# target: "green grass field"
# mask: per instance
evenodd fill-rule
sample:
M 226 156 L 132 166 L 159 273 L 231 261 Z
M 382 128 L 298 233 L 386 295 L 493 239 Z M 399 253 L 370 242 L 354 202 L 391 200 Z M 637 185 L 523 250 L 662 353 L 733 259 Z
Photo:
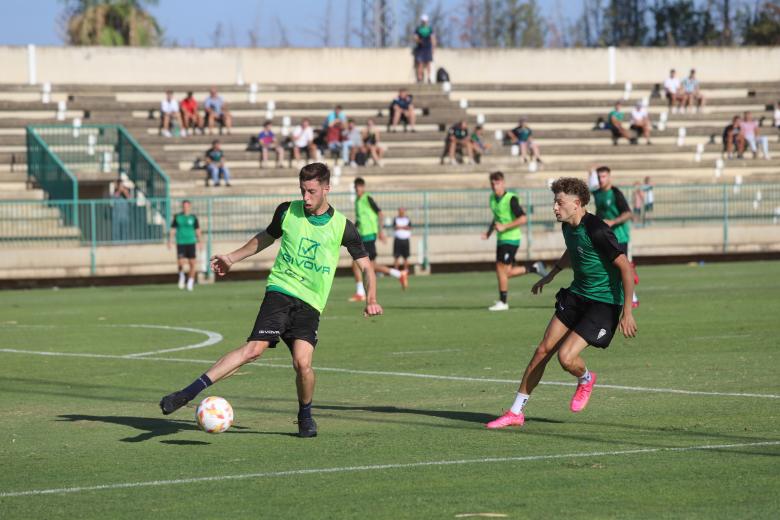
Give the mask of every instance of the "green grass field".
M 539 297 L 529 295 L 532 278 L 513 279 L 509 313 L 488 313 L 485 308 L 495 299 L 494 275 L 485 273 L 412 278 L 410 291 L 402 293 L 392 279 L 379 280 L 380 300 L 387 314 L 379 319 L 363 319 L 358 305 L 345 302 L 354 286 L 350 279 L 338 278 L 322 321 L 315 365 L 318 379 L 313 409 L 321 433 L 316 439 L 296 439 L 294 377 L 287 348 L 278 348 L 203 394 L 227 397 L 236 411 L 236 425 L 221 436 L 198 431 L 192 406 L 164 418 L 156 405 L 162 395 L 187 384 L 223 352 L 241 344 L 251 329 L 263 291 L 263 281 L 200 286 L 192 295 L 167 286 L 0 292 L 0 387 L 3 397 L 0 460 L 0 518 L 454 518 L 477 513 L 517 518 L 777 518 L 780 513 L 780 389 L 778 361 L 780 262 L 641 267 L 639 336 L 632 340 L 617 337 L 607 351 L 587 349 L 584 358 L 600 378 L 587 410 L 574 416 L 567 408 L 575 383 L 554 361 L 547 369 L 546 382 L 533 393 L 524 428 L 488 432 L 483 424 L 510 405 L 522 371 L 551 316 L 554 291 L 571 280 L 567 270 Z M 132 327 L 128 325 L 196 328 L 222 334 L 223 341 L 201 348 L 131 357 L 127 355 L 177 348 L 207 341 L 204 333 L 168 328 Z

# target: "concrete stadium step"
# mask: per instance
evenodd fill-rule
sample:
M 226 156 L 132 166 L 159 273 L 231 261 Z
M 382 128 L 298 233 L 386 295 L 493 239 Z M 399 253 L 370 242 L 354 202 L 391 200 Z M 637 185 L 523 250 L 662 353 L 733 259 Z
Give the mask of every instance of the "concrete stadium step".
M 481 100 L 506 100 L 519 101 L 548 100 L 552 101 L 559 100 L 587 99 L 592 100 L 602 100 L 612 103 L 617 100 L 622 100 L 624 96 L 624 88 L 617 88 L 601 90 L 544 90 L 540 91 L 504 90 L 500 91 L 480 90 L 463 90 L 459 89 L 451 91 L 450 98 L 456 101 L 463 99 L 468 100 L 469 104 L 477 103 Z M 748 98 L 748 88 L 702 88 L 702 92 L 707 99 L 728 98 Z M 626 103 L 639 101 L 645 96 L 651 96 L 651 89 L 633 89 Z
M 609 106 L 563 107 L 486 107 L 470 105 L 466 111 L 469 116 L 474 116 L 482 114 L 489 118 L 496 116 L 511 116 L 515 119 L 519 116 L 526 116 L 532 118 L 562 115 L 569 115 L 605 116 L 613 108 Z M 651 105 L 648 109 L 648 113 L 652 116 L 658 116 L 662 113 L 666 112 L 670 118 L 689 119 L 715 119 L 722 120 L 730 115 L 748 111 L 752 112 L 757 116 L 768 110 L 764 104 L 747 102 L 743 104 L 723 105 L 705 107 L 699 111 L 689 110 L 683 113 L 675 113 L 669 110 L 666 105 Z M 627 110 L 622 110 L 626 116 L 630 116 L 630 104 Z
M 621 96 L 607 103 L 603 100 L 585 99 L 551 100 L 542 99 L 517 101 L 507 100 L 485 100 L 469 101 L 469 108 L 476 108 L 480 107 L 489 108 L 522 108 L 537 109 L 550 108 L 554 109 L 575 108 L 610 108 L 615 101 L 620 100 L 624 106 L 631 106 L 638 101 L 644 100 L 641 97 L 625 100 Z M 770 93 L 762 93 L 761 96 L 734 97 L 707 99 L 705 106 L 718 108 L 728 105 L 741 106 L 745 104 L 766 106 L 773 104 L 778 96 L 779 91 Z M 649 98 L 650 107 L 667 107 L 666 98 Z
M 620 90 L 622 95 L 624 87 L 623 83 L 610 84 L 606 83 L 582 83 L 578 84 L 542 83 L 485 83 L 464 81 L 464 82 L 452 82 L 452 91 L 457 92 L 461 90 L 492 91 L 498 92 L 505 91 L 541 91 L 545 92 L 552 91 L 576 91 L 574 92 L 593 90 L 597 91 L 606 90 Z M 764 90 L 780 89 L 780 81 L 763 81 L 761 82 L 706 82 L 707 86 L 712 88 L 729 89 Z M 633 90 L 643 89 L 648 90 L 653 89 L 657 84 L 661 86 L 665 78 L 659 78 L 659 82 L 641 82 L 632 84 Z

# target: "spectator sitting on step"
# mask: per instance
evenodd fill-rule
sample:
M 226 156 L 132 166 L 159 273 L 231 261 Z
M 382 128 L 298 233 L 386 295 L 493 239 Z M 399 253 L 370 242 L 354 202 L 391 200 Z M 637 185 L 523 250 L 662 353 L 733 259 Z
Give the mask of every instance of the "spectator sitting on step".
M 176 123 L 180 129 L 182 138 L 186 136 L 186 130 L 182 122 L 181 115 L 179 111 L 179 103 L 174 99 L 172 90 L 167 90 L 165 99 L 161 101 L 161 129 L 163 137 L 171 137 L 173 124 Z
M 684 96 L 681 91 L 681 87 L 679 79 L 677 78 L 675 69 L 670 69 L 670 76 L 666 78 L 663 84 L 666 98 L 668 102 L 668 107 L 671 108 L 676 104 L 674 111 L 679 109 L 683 101 Z
M 687 107 L 695 105 L 696 111 L 699 112 L 704 105 L 705 100 L 703 95 L 700 90 L 700 85 L 698 80 L 695 76 L 696 70 L 691 68 L 689 76 L 682 81 L 682 90 L 681 94 L 683 98 L 682 101 L 683 111 L 687 110 Z
M 186 96 L 179 104 L 181 116 L 184 128 L 193 132 L 195 128 L 199 129 L 202 134 L 204 132 L 203 125 L 203 120 L 198 111 L 198 103 L 194 97 L 193 92 L 189 91 Z
M 491 147 L 491 144 L 485 142 L 483 134 L 483 125 L 476 125 L 474 130 L 471 134 L 470 139 L 475 161 L 478 165 L 481 161 L 481 156 L 487 153 Z
M 456 152 L 459 147 L 463 157 L 464 165 L 473 162 L 473 148 L 467 123 L 464 119 L 449 127 L 445 141 L 445 150 L 441 160 L 441 164 L 445 164 L 445 157 L 447 164 L 456 164 Z
M 330 112 L 326 117 L 324 127 L 325 129 L 334 125 L 336 121 L 341 121 L 342 126 L 346 126 L 347 121 L 347 117 L 343 110 L 343 106 L 337 104 L 333 111 Z
M 272 121 L 268 120 L 264 122 L 263 128 L 258 134 L 258 143 L 260 147 L 261 155 L 261 160 L 260 167 L 263 168 L 265 163 L 269 160 L 270 149 L 276 152 L 276 167 L 282 167 L 282 161 L 284 153 L 281 145 L 272 129 Z
M 365 153 L 365 150 L 362 133 L 355 123 L 353 119 L 348 119 L 347 126 L 344 132 L 345 138 L 342 144 L 342 158 L 344 163 L 353 167 L 357 166 L 356 157 L 357 153 Z
M 337 119 L 327 129 L 325 137 L 328 151 L 334 156 L 336 165 L 338 162 L 338 157 L 342 156 L 344 148 L 343 143 L 345 137 L 343 132 L 344 130 L 341 120 Z
M 314 133 L 308 118 L 304 118 L 299 126 L 295 127 L 292 132 L 293 150 L 293 157 L 295 161 L 301 161 L 301 151 L 306 152 L 309 160 L 313 161 L 317 159 L 317 149 L 314 140 Z
M 741 133 L 741 119 L 739 115 L 735 115 L 732 119 L 731 123 L 725 127 L 722 136 L 724 150 L 728 159 L 733 158 L 734 151 L 736 150 L 738 159 L 742 157 L 745 147 L 745 141 L 744 137 Z
M 631 137 L 629 131 L 623 127 L 622 122 L 623 124 L 624 115 L 621 109 L 621 102 L 617 101 L 614 106 L 613 110 L 609 112 L 607 120 L 607 128 L 611 131 L 612 135 L 613 144 L 617 146 L 619 138 L 623 137 L 630 141 L 631 141 Z
M 762 150 L 762 154 L 765 159 L 770 159 L 770 156 L 768 148 L 768 140 L 766 136 L 761 136 L 758 122 L 752 117 L 752 113 L 750 111 L 746 111 L 740 124 L 740 134 L 744 139 L 745 143 L 749 146 L 754 160 L 758 155 L 758 145 L 760 144 Z
M 652 125 L 646 108 L 640 100 L 632 110 L 631 115 L 630 128 L 640 135 L 646 140 L 646 144 L 651 145 L 650 136 Z
M 220 185 L 220 177 L 223 178 L 227 187 L 231 186 L 230 181 L 230 175 L 229 170 L 225 164 L 224 153 L 221 148 L 221 142 L 218 140 L 214 140 L 211 147 L 205 153 L 206 168 L 208 173 L 206 180 L 207 187 L 210 179 L 215 187 Z
M 385 148 L 380 139 L 380 132 L 373 119 L 368 119 L 366 128 L 363 134 L 363 143 L 368 153 L 376 166 L 382 167 L 383 165 L 382 158 L 385 151 Z
M 226 128 L 229 135 L 231 133 L 232 125 L 232 117 L 222 96 L 218 95 L 216 87 L 210 88 L 210 94 L 203 103 L 206 115 L 206 123 L 208 127 L 210 136 L 212 133 L 217 122 Z
M 391 108 L 392 113 L 391 130 L 393 132 L 397 131 L 397 127 L 402 117 L 405 117 L 408 124 L 411 128 L 411 132 L 415 132 L 415 122 L 416 118 L 415 109 L 413 102 L 413 95 L 406 90 L 407 89 L 400 89 L 397 97 L 392 101 Z
M 510 138 L 513 144 L 519 146 L 521 160 L 524 162 L 528 162 L 529 158 L 529 149 L 531 159 L 535 159 L 541 163 L 540 150 L 532 137 L 533 131 L 527 126 L 525 117 L 518 120 L 518 126 L 510 131 Z

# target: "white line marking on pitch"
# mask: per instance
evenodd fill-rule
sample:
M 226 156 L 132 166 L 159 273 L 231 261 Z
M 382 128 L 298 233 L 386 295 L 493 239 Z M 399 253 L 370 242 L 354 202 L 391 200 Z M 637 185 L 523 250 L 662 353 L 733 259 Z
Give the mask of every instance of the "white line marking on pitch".
M 157 325 L 135 324 L 129 324 L 127 325 L 105 325 L 111 327 L 117 327 L 140 328 L 170 330 L 181 331 L 202 334 L 207 336 L 206 340 L 196 344 L 192 344 L 181 347 L 172 348 L 126 355 L 122 357 L 132 358 L 179 351 L 203 348 L 218 343 L 223 340 L 223 336 L 219 333 L 207 330 L 184 327 Z
M 516 384 L 518 380 L 510 379 L 482 378 L 462 376 L 451 376 L 415 373 L 365 370 L 350 369 L 329 367 L 315 367 L 315 371 L 355 374 L 362 375 L 407 377 L 438 380 L 459 381 L 489 383 L 501 383 Z M 86 353 L 69 353 L 46 351 L 34 351 L 6 348 L 0 349 L 0 353 L 24 354 L 28 355 L 47 356 L 79 357 L 90 358 L 157 361 L 213 365 L 214 360 L 183 358 L 146 357 L 129 357 L 125 355 L 90 354 Z M 599 388 L 657 393 L 668 393 L 686 395 L 694 395 L 728 397 L 748 397 L 757 398 L 780 399 L 780 395 L 770 394 L 726 392 L 715 392 L 662 388 L 640 387 L 606 384 L 599 384 Z M 290 369 L 290 364 L 282 364 L 268 363 L 260 361 L 247 366 Z M 572 382 L 544 381 L 539 383 L 543 385 L 575 387 Z
M 780 445 L 780 441 L 763 441 L 750 443 L 694 446 L 672 448 L 666 447 L 635 449 L 631 450 L 539 455 L 508 457 L 498 457 L 474 459 L 447 460 L 371 465 L 307 469 L 227 475 L 181 479 L 145 481 L 62 488 L 43 489 L 20 491 L 9 491 L 0 493 L 0 498 L 56 494 L 76 493 L 90 491 L 151 487 L 211 482 L 308 475 L 343 473 L 365 471 L 381 471 L 385 470 L 475 464 L 539 461 L 560 459 L 614 456 L 671 452 L 683 452 L 770 446 Z
M 461 352 L 461 349 L 439 349 L 437 350 L 431 350 L 409 351 L 398 351 L 389 353 L 392 355 L 406 355 L 425 354 L 442 353 Z

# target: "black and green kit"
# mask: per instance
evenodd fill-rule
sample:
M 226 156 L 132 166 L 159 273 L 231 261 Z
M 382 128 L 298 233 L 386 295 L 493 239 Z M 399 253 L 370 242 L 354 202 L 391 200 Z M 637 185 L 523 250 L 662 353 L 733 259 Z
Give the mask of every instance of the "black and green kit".
M 597 189 L 593 193 L 594 201 L 596 208 L 596 215 L 604 220 L 613 220 L 625 212 L 632 212 L 622 192 L 617 187 L 613 187 L 608 190 Z M 630 239 L 630 225 L 628 220 L 612 228 L 618 243 L 623 244 L 627 244 Z
M 568 327 L 576 332 L 592 345 L 603 348 L 609 345 L 619 322 L 624 296 L 620 270 L 612 264 L 623 253 L 612 230 L 597 216 L 586 213 L 577 227 L 565 223 L 561 226 L 574 277 L 573 281 L 569 288 L 560 290 L 556 297 L 556 317 Z

